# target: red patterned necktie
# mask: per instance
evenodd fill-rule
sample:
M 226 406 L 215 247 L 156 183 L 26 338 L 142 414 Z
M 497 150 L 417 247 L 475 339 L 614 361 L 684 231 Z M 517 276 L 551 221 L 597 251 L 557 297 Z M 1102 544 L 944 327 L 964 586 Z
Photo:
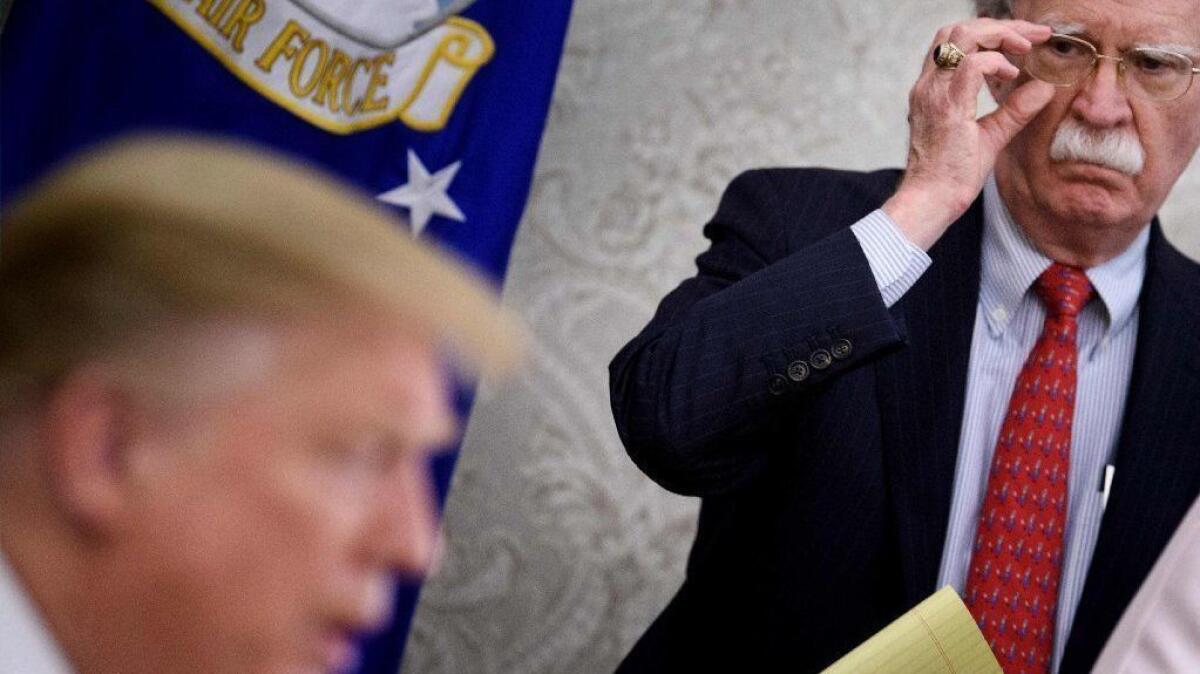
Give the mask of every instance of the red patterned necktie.
M 1006 674 L 1042 674 L 1050 670 L 1063 551 L 1064 527 L 1067 510 L 1071 436 L 1076 386 L 1077 316 L 1092 294 L 1092 287 L 1081 269 L 1055 263 L 1039 276 L 1034 287 L 1047 312 L 1042 331 L 1017 378 L 997 442 L 983 501 L 966 586 L 966 602 Z

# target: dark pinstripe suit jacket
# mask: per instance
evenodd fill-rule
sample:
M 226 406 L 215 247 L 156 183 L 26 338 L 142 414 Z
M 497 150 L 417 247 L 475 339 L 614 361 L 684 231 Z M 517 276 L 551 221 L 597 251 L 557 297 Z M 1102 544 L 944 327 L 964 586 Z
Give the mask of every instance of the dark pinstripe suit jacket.
M 616 356 L 610 367 L 612 404 L 621 438 L 636 464 L 670 491 L 704 497 L 685 584 L 622 664 L 622 671 L 817 671 L 934 591 L 948 519 L 979 281 L 982 214 L 978 201 L 930 251 L 934 264 L 894 308 L 886 309 L 860 246 L 848 227 L 888 198 L 900 172 L 853 173 L 810 169 L 777 169 L 748 172 L 732 182 L 706 232 L 713 245 L 697 259 L 699 273 L 665 297 L 651 323 Z M 1171 246 L 1154 223 L 1149 248 L 1134 369 L 1116 460 L 1116 477 L 1061 671 L 1070 674 L 1088 671 L 1112 628 L 1200 488 L 1200 268 Z

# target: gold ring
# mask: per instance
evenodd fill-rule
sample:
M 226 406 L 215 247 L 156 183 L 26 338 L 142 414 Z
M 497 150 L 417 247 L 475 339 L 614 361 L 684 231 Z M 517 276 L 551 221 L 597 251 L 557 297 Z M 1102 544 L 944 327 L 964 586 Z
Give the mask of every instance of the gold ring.
M 932 55 L 934 61 L 938 68 L 952 70 L 958 67 L 966 55 L 959 47 L 952 42 L 947 41 L 936 46 Z

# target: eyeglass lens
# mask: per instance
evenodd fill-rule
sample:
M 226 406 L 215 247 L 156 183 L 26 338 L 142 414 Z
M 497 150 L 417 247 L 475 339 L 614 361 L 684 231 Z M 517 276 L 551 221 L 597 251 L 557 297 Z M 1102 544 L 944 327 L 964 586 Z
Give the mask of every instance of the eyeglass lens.
M 1168 100 L 1181 96 L 1190 87 L 1193 64 L 1186 56 L 1153 48 L 1135 48 L 1122 55 L 1121 71 L 1130 94 L 1154 100 Z M 1083 80 L 1091 74 L 1098 59 L 1097 52 L 1091 44 L 1078 38 L 1055 34 L 1046 42 L 1036 46 L 1024 59 L 1025 70 L 1033 77 L 1058 86 L 1071 86 Z

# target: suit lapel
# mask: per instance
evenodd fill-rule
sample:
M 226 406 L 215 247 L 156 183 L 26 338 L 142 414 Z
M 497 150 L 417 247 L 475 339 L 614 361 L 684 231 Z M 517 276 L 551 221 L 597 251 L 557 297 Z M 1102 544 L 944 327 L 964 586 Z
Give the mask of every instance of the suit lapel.
M 955 223 L 931 250 L 932 266 L 892 310 L 907 330 L 907 346 L 877 364 L 880 409 L 889 492 L 897 535 L 905 606 L 914 605 L 934 591 L 948 521 L 966 387 L 967 370 L 980 284 L 980 253 L 982 229 L 982 199 L 977 199 L 971 209 Z
M 1139 306 L 1139 329 L 1134 366 L 1115 462 L 1114 483 L 1060 671 L 1064 674 L 1089 671 L 1119 618 L 1198 492 L 1200 485 L 1200 374 L 1196 357 L 1200 352 L 1200 307 L 1194 291 L 1200 284 L 1197 267 L 1165 241 L 1157 222 L 1152 227 L 1145 280 Z

